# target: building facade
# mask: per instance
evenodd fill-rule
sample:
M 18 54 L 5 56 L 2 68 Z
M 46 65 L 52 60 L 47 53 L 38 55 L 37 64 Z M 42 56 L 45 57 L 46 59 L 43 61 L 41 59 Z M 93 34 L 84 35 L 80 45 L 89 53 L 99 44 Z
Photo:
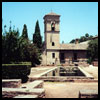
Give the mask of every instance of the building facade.
M 52 12 L 44 16 L 44 34 L 45 38 L 44 49 L 42 56 L 42 65 L 57 65 L 61 64 L 66 65 L 73 65 L 77 62 L 79 64 L 85 64 L 83 65 L 87 64 L 86 61 L 87 63 L 86 54 L 86 50 L 88 45 L 89 44 L 85 42 L 83 43 L 78 43 L 78 41 L 77 39 L 75 44 L 68 43 L 70 44 L 60 44 L 60 15 L 59 15 L 55 13 Z

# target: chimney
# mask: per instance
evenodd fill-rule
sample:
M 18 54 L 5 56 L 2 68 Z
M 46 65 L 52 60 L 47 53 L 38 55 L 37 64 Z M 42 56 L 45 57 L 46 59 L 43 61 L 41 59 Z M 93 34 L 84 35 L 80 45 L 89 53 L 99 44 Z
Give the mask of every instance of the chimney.
M 75 42 L 75 44 L 78 44 L 79 43 L 79 39 L 76 39 Z

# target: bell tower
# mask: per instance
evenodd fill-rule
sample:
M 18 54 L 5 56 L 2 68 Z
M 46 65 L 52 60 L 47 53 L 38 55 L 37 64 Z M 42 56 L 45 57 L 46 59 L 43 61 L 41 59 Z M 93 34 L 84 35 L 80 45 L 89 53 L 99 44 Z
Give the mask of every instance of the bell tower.
M 59 17 L 61 16 L 56 14 L 52 12 L 44 16 L 44 33 L 45 37 L 46 49 L 59 49 L 59 34 L 60 33 L 59 26 L 59 21 L 60 23 Z
M 59 59 L 59 51 L 60 47 L 59 36 L 60 30 L 59 26 L 60 20 L 60 15 L 59 15 L 55 13 L 51 12 L 51 13 L 45 15 L 44 18 L 44 29 L 45 43 L 45 48 L 47 55 L 47 62 L 53 64 L 54 63 L 55 65 L 55 59 Z

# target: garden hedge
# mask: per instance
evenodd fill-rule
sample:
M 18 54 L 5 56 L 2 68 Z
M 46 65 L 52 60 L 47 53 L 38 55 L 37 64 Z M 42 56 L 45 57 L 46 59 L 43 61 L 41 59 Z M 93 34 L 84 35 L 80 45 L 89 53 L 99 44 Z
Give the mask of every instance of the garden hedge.
M 22 82 L 26 82 L 28 80 L 28 76 L 30 73 L 31 65 L 29 64 L 2 64 L 2 79 L 22 79 Z

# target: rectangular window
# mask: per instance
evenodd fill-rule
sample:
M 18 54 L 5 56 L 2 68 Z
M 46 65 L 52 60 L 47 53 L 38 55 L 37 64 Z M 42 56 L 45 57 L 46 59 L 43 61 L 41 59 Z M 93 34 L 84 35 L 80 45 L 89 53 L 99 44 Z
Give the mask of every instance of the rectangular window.
M 64 58 L 64 53 L 61 53 L 61 60 L 64 60 L 65 56 Z
M 74 60 L 77 60 L 77 53 L 74 53 Z
M 52 42 L 52 46 L 55 46 L 55 44 L 56 43 Z
M 55 58 L 55 53 L 52 53 L 52 58 Z

